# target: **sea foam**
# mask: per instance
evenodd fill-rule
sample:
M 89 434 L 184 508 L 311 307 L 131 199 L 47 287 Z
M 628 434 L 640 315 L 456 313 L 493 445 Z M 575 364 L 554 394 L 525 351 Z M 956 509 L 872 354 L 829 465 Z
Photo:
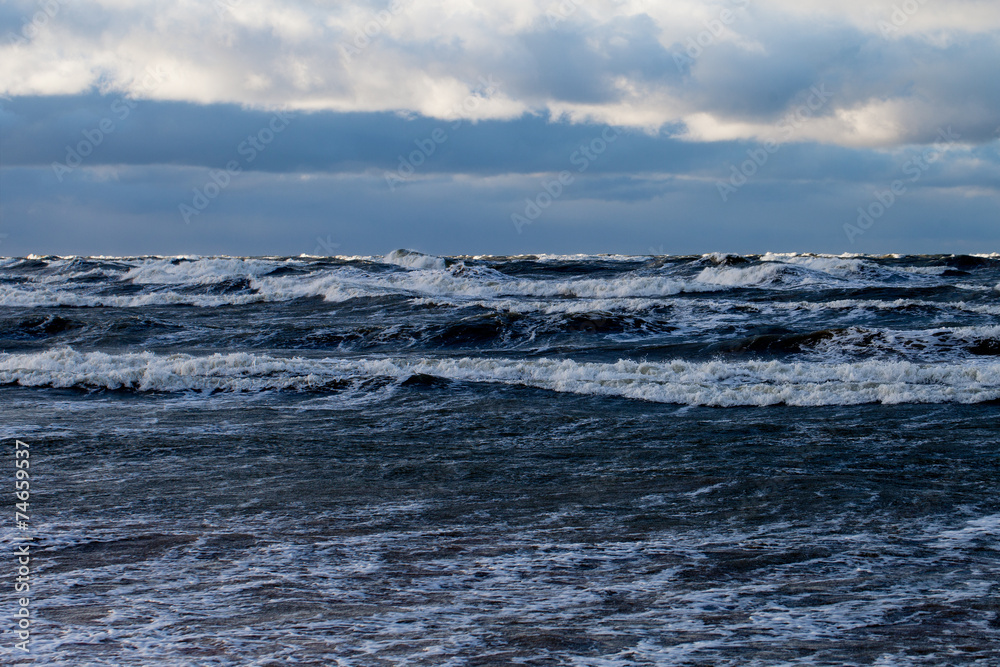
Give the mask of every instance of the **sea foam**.
M 581 362 L 563 359 L 423 358 L 308 358 L 239 353 L 205 355 L 138 353 L 112 354 L 59 348 L 35 354 L 0 354 L 0 384 L 16 384 L 21 386 L 131 390 L 143 392 L 213 391 L 250 392 L 268 390 L 318 391 L 347 382 L 385 378 L 401 381 L 418 374 L 455 381 L 497 383 L 588 395 L 615 396 L 656 402 L 706 406 L 831 405 L 926 403 L 975 403 L 1000 399 L 1000 361 L 923 364 L 900 361 L 869 360 L 846 363 L 758 361 L 728 362 L 720 361 L 696 362 L 679 360 L 655 363 L 623 360 L 613 363 Z

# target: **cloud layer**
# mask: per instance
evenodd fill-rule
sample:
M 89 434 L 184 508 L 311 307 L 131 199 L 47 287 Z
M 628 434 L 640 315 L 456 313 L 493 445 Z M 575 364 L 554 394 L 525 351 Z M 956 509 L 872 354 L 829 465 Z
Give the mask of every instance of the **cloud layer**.
M 138 99 L 239 105 L 309 111 L 410 113 L 437 119 L 514 119 L 530 113 L 582 123 L 626 125 L 655 133 L 667 130 L 686 140 L 776 140 L 879 147 L 933 141 L 940 127 L 962 127 L 963 142 L 990 141 L 1000 124 L 1000 79 L 993 74 L 1000 59 L 1000 6 L 989 0 L 879 2 L 762 0 L 681 0 L 668 3 L 636 0 L 470 0 L 358 2 L 243 0 L 156 2 L 149 0 L 16 0 L 0 6 L 0 93 L 10 96 L 78 95 L 90 92 L 127 93 Z

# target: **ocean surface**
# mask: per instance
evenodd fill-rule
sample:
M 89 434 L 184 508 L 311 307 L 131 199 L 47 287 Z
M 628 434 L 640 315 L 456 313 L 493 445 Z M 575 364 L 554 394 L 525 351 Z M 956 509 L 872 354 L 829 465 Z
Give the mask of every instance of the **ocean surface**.
M 1000 638 L 1000 256 L 739 255 L 440 257 L 396 250 L 383 257 L 32 257 L 0 259 L 0 418 L 8 505 L 13 505 L 14 439 L 31 445 L 32 631 L 30 660 L 11 650 L 15 595 L 5 583 L 2 661 L 54 665 L 581 665 L 999 665 Z M 3 580 L 13 578 L 13 507 L 1 526 Z

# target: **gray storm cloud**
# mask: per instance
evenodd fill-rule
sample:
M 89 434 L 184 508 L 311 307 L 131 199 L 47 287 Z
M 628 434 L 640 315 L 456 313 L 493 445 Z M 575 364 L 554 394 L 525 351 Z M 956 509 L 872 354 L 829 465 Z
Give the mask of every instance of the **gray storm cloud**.
M 988 141 L 1000 124 L 1000 80 L 992 73 L 1000 59 L 1000 4 L 975 0 L 823 3 L 755 0 L 684 1 L 665 3 L 588 0 L 524 0 L 343 2 L 246 0 L 181 1 L 21 0 L 4 4 L 0 18 L 0 92 L 9 96 L 77 94 L 93 91 L 127 91 L 140 98 L 309 110 L 413 113 L 435 118 L 512 119 L 531 112 L 576 122 L 609 123 L 653 131 L 669 125 L 682 127 L 688 140 L 767 139 L 778 135 L 782 119 L 798 106 L 814 85 L 826 85 L 834 95 L 787 139 L 852 146 L 888 146 L 932 140 L 943 124 L 962 125 L 966 142 Z M 493 94 L 468 103 L 484 75 L 503 83 Z M 150 67 L 170 73 L 165 82 L 150 89 L 142 83 Z

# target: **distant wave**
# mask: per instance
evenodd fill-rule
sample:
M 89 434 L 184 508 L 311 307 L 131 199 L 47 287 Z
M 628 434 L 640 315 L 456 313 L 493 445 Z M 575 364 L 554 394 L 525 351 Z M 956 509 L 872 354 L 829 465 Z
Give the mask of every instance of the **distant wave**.
M 993 293 L 1000 289 L 994 274 L 1000 269 L 1000 258 L 991 255 L 918 257 L 911 261 L 884 257 L 771 254 L 748 256 L 720 253 L 689 257 L 557 256 L 526 256 L 507 258 L 447 258 L 398 249 L 382 257 L 277 258 L 203 257 L 81 258 L 30 257 L 0 259 L 0 307 L 127 307 L 186 305 L 208 307 L 317 298 L 336 303 L 359 298 L 403 297 L 458 301 L 520 299 L 530 308 L 530 300 L 661 299 L 683 294 L 759 290 L 799 291 L 824 289 L 855 290 L 887 288 L 899 291 L 897 298 L 911 299 L 940 290 Z M 986 282 L 974 282 L 972 271 L 983 271 Z
M 387 254 L 383 259 L 384 263 L 393 264 L 409 268 L 422 269 L 443 269 L 447 266 L 445 258 L 403 249 L 398 249 Z

